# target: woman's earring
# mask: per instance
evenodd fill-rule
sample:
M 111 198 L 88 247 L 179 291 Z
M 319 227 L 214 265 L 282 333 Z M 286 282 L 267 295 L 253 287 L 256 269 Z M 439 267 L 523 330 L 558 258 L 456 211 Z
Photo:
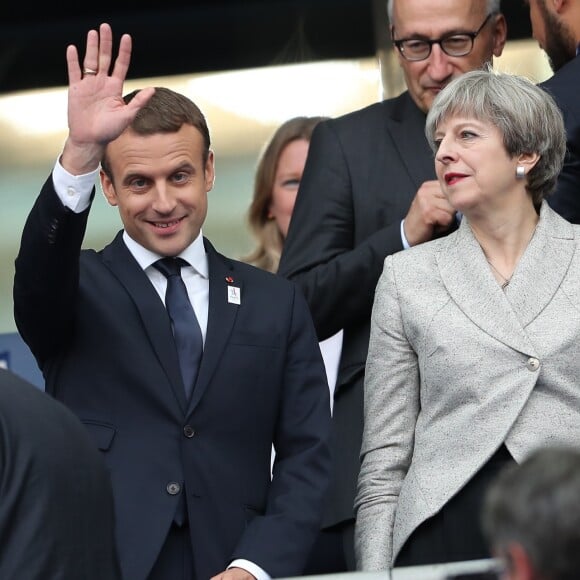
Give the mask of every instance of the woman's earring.
M 516 178 L 519 179 L 523 179 L 526 177 L 525 168 L 525 167 L 521 165 L 517 165 L 516 168 Z

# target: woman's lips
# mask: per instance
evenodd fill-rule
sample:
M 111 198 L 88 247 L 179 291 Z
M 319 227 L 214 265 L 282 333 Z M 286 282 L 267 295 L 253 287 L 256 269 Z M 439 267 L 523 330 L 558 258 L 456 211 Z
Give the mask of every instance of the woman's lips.
M 466 175 L 465 174 L 453 173 L 446 173 L 444 177 L 445 181 L 447 185 L 453 185 L 462 179 L 466 177 Z

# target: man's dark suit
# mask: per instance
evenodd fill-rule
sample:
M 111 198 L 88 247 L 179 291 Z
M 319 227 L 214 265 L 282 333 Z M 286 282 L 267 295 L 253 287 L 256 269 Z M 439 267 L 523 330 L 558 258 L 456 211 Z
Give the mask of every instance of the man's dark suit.
M 77 215 L 63 208 L 49 177 L 25 225 L 20 252 L 17 258 L 14 294 L 17 327 L 42 367 L 47 391 L 73 409 L 92 434 L 111 471 L 117 514 L 117 541 L 125 580 L 143 580 L 150 571 L 171 524 L 185 483 L 196 578 L 206 580 L 225 569 L 233 558 L 249 559 L 273 576 L 300 575 L 306 554 L 320 525 L 322 499 L 327 490 L 330 458 L 327 447 L 330 420 L 328 392 L 323 363 L 309 310 L 299 290 L 286 280 L 222 256 L 204 239 L 209 267 L 209 308 L 207 334 L 200 372 L 191 401 L 186 401 L 169 319 L 160 297 L 122 240 L 121 232 L 103 251 L 83 250 L 78 257 L 89 211 Z M 240 288 L 240 305 L 228 301 L 228 286 Z M 275 443 L 277 461 L 270 479 L 271 442 Z
M 323 339 L 344 328 L 344 340 L 337 384 L 334 397 L 333 432 L 334 474 L 324 524 L 330 526 L 354 518 L 354 500 L 358 475 L 363 417 L 363 378 L 369 338 L 370 317 L 375 288 L 386 256 L 403 249 L 399 227 L 419 187 L 424 181 L 435 179 L 434 160 L 424 134 L 425 117 L 406 92 L 399 97 L 378 103 L 336 119 L 320 123 L 315 129 L 278 273 L 298 283 L 303 290 L 312 313 L 319 339 Z
M 580 57 L 577 56 L 554 74 L 551 78 L 539 85 L 552 95 L 563 114 L 567 137 L 567 153 L 562 171 L 559 177 L 556 190 L 547 200 L 551 207 L 569 221 L 576 224 L 580 223 L 580 100 L 578 96 L 578 89 L 580 85 Z
M 6 369 L 0 369 L 0 578 L 8 580 L 117 580 L 121 578 L 115 550 L 113 500 L 109 475 L 104 463 L 87 433 L 77 418 L 66 407 L 31 384 Z

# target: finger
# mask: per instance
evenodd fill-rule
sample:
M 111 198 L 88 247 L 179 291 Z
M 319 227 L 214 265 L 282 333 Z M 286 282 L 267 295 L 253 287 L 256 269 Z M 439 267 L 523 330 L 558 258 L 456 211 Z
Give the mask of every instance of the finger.
M 445 196 L 438 181 L 427 181 L 422 184 L 418 192 L 421 196 L 427 199 L 436 198 L 441 198 Z
M 98 32 L 94 29 L 88 31 L 86 44 L 85 55 L 83 62 L 83 70 L 88 69 L 98 71 L 99 36 Z
M 435 224 L 446 227 L 452 223 L 455 218 L 455 211 L 452 207 L 451 211 L 444 210 L 440 210 L 436 212 L 434 222 L 434 226 Z
M 146 103 L 148 101 L 155 91 L 154 87 L 147 87 L 149 88 L 142 89 L 133 97 L 129 103 L 127 103 L 124 110 L 125 110 L 127 121 L 129 124 L 134 119 L 139 111 Z
M 102 23 L 99 28 L 99 39 L 98 62 L 98 71 L 102 72 L 108 75 L 112 59 L 113 45 L 113 39 L 111 26 L 107 23 Z
M 77 49 L 75 45 L 68 45 L 66 51 L 67 68 L 69 83 L 74 83 L 80 81 L 82 78 Z
M 131 112 L 135 116 L 140 108 L 141 109 L 144 106 L 154 93 L 155 91 L 154 87 L 149 87 L 147 88 L 141 89 L 127 105 L 127 110 Z
M 438 198 L 435 204 L 436 209 L 449 215 L 453 215 L 456 211 L 454 207 L 450 204 L 447 198 L 443 198 Z
M 132 37 L 128 34 L 123 34 L 120 41 L 118 55 L 115 62 L 112 75 L 121 81 L 125 80 L 129 67 L 131 58 L 132 46 Z

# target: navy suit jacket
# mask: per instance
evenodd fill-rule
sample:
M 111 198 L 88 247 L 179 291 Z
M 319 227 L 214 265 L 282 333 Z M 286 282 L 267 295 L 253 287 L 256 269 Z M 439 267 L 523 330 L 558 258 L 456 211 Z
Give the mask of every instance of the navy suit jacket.
M 74 414 L 63 405 L 36 387 L 9 371 L 0 368 L 0 578 L 30 580 L 121 580 L 113 536 L 114 524 L 113 495 L 107 469 L 88 434 Z
M 563 169 L 559 177 L 556 190 L 547 200 L 551 207 L 570 222 L 580 224 L 580 100 L 578 96 L 580 84 L 580 57 L 576 57 L 559 70 L 548 80 L 539 85 L 552 95 L 563 114 L 567 137 L 567 152 Z
M 34 354 L 45 376 L 46 390 L 73 410 L 92 434 L 110 469 L 116 505 L 118 550 L 125 580 L 145 580 L 171 525 L 182 489 L 186 490 L 196 577 L 205 580 L 225 569 L 234 557 L 252 560 L 274 577 L 300 575 L 320 524 L 322 500 L 328 488 L 330 461 L 327 441 L 330 424 L 328 385 L 312 319 L 300 290 L 282 278 L 222 256 L 204 239 L 209 265 L 209 306 L 207 334 L 201 368 L 191 401 L 186 402 L 169 318 L 161 299 L 119 235 L 101 251 L 80 250 L 89 210 L 77 215 L 63 207 L 49 178 L 28 218 L 16 264 L 14 295 L 16 326 Z M 228 285 L 240 288 L 241 305 L 228 302 Z M 271 444 L 275 444 L 276 462 L 270 478 Z

